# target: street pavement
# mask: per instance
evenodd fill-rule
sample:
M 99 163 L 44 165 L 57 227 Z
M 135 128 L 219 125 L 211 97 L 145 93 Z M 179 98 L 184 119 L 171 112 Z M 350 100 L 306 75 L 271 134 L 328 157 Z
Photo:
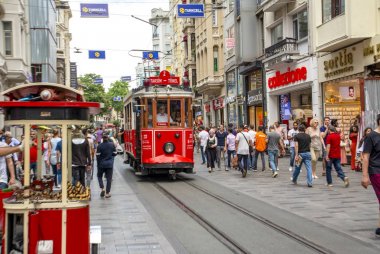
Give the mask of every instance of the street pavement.
M 307 188 L 305 168 L 300 175 L 296 186 L 290 182 L 291 173 L 288 169 L 289 157 L 279 159 L 279 174 L 277 178 L 272 178 L 270 169 L 262 172 L 260 165 L 257 172 L 249 171 L 246 178 L 241 178 L 241 173 L 235 170 L 225 171 L 222 162 L 222 169 L 209 173 L 205 165 L 201 165 L 200 154 L 194 152 L 196 175 L 270 204 L 279 209 L 285 210 L 340 232 L 368 243 L 372 246 L 380 246 L 380 240 L 375 237 L 374 230 L 377 226 L 378 214 L 379 209 L 376 197 L 372 189 L 365 190 L 360 186 L 361 174 L 350 170 L 348 165 L 344 169 L 350 179 L 350 187 L 344 188 L 342 181 L 333 174 L 333 187 L 327 187 L 325 178 L 321 176 L 322 168 L 320 161 L 317 170 L 319 178 L 314 180 L 313 188 Z M 100 253 L 127 253 L 131 254 L 144 253 L 175 253 L 174 249 L 138 198 L 138 194 L 128 186 L 121 174 L 126 167 L 119 155 L 115 161 L 114 174 L 110 199 L 103 199 L 99 197 L 100 192 L 96 178 L 92 181 L 91 220 L 91 225 L 102 225 L 102 242 L 100 246 Z
M 351 171 L 349 164 L 342 169 L 350 179 L 350 186 L 345 188 L 341 179 L 336 177 L 335 170 L 332 174 L 333 178 L 333 187 L 326 187 L 326 178 L 321 176 L 322 172 L 322 162 L 318 162 L 317 167 L 317 174 L 320 179 L 314 179 L 313 188 L 307 188 L 305 165 L 298 179 L 298 185 L 293 185 L 290 179 L 292 174 L 289 170 L 289 157 L 280 158 L 278 176 L 272 179 L 272 172 L 268 167 L 263 173 L 261 170 L 261 160 L 259 159 L 257 172 L 248 171 L 246 178 L 242 178 L 242 174 L 236 170 L 225 171 L 223 163 L 220 172 L 217 168 L 214 172 L 209 173 L 205 165 L 201 165 L 201 158 L 200 153 L 194 153 L 195 162 L 198 175 L 221 185 L 241 192 L 252 197 L 270 204 L 279 209 L 285 210 L 361 240 L 375 245 L 380 247 L 380 239 L 376 238 L 374 231 L 377 226 L 379 211 L 379 205 L 374 192 L 371 186 L 366 190 L 360 185 L 361 177 L 361 173 Z M 266 165 L 268 165 L 267 156 L 266 157 Z

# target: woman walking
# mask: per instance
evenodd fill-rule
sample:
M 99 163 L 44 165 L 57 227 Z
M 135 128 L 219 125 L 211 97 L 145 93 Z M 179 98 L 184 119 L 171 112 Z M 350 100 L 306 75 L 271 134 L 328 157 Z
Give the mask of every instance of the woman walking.
M 349 140 L 350 138 L 351 143 L 350 147 L 351 155 L 351 169 L 354 170 L 356 169 L 356 151 L 357 147 L 358 131 L 358 127 L 355 125 L 353 125 L 350 129 Z
M 324 139 L 323 139 L 320 131 L 318 119 L 312 119 L 310 122 L 310 127 L 306 130 L 306 134 L 310 135 L 311 139 L 311 148 L 310 150 L 312 162 L 312 178 L 314 179 L 318 179 L 316 172 L 317 161 L 322 154 L 322 149 L 326 149 L 325 146 Z
M 236 155 L 235 138 L 236 138 L 234 134 L 233 136 L 233 129 L 229 129 L 228 132 L 229 133 L 226 139 L 227 148 L 228 166 L 226 170 L 229 170 L 231 167 L 231 157 L 234 157 Z
M 207 167 L 210 174 L 215 169 L 216 151 L 217 141 L 215 136 L 215 132 L 212 128 L 209 132 L 209 137 L 207 140 L 206 147 L 207 163 Z
M 364 142 L 364 148 L 363 155 L 364 159 L 363 164 L 363 169 L 361 185 L 366 189 L 371 182 L 373 188 L 378 199 L 379 206 L 380 204 L 380 155 L 379 151 L 380 143 L 380 113 L 377 116 L 377 127 L 374 131 L 370 132 Z M 380 237 L 380 208 L 379 211 L 379 217 L 378 226 L 375 232 L 375 236 Z

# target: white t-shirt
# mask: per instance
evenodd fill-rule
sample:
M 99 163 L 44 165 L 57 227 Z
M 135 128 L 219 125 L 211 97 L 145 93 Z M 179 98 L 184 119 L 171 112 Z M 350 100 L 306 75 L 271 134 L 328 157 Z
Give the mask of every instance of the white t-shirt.
M 163 124 L 164 122 L 166 127 L 167 125 L 168 119 L 168 115 L 167 113 L 163 113 L 163 114 L 158 113 L 156 117 L 157 125 L 161 126 L 160 125 L 159 123 Z M 171 117 L 170 118 L 170 123 L 173 123 L 173 121 Z
M 0 182 L 3 183 L 8 183 L 7 166 L 6 159 L 8 158 L 12 158 L 12 154 L 10 154 L 6 156 L 0 156 Z M 4 142 L 0 142 L 0 147 L 8 147 L 8 145 Z
M 207 140 L 209 137 L 209 133 L 207 131 L 203 130 L 199 133 L 200 145 L 204 147 L 207 145 Z
M 290 131 L 289 129 L 288 136 L 288 137 L 292 137 L 294 139 L 290 140 L 290 147 L 295 147 L 294 136 L 300 132 L 297 130 L 291 129 Z
M 255 143 L 256 133 L 254 130 L 250 130 L 249 129 L 248 134 L 251 138 L 252 142 L 253 145 Z
M 236 137 L 236 141 L 238 141 L 237 154 L 244 155 L 248 155 L 249 153 L 249 145 L 250 140 L 253 141 L 248 133 L 249 132 L 239 132 Z

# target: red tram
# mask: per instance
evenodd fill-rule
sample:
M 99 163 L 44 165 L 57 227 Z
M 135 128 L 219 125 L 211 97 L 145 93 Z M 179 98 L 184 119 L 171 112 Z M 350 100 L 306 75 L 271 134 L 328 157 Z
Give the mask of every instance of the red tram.
M 124 133 L 126 161 L 134 168 L 137 175 L 161 174 L 168 174 L 174 179 L 176 173 L 184 172 L 187 173 L 193 173 L 194 164 L 193 157 L 193 131 L 192 127 L 193 123 L 192 116 L 192 93 L 190 89 L 177 86 L 145 86 L 134 89 L 124 101 L 125 133 Z

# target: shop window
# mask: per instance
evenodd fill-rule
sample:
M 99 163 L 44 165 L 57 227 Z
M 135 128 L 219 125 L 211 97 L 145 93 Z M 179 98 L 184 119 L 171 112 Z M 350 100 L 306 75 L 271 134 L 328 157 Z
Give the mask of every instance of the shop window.
M 272 45 L 273 45 L 281 41 L 282 39 L 283 41 L 283 25 L 281 22 L 280 24 L 276 26 L 273 29 L 272 27 L 271 34 L 271 39 Z
M 308 35 L 308 18 L 307 11 L 305 8 L 305 10 L 300 12 L 297 14 L 293 16 L 293 35 L 296 40 L 301 40 L 307 37 Z
M 340 15 L 345 13 L 345 0 L 322 0 L 322 22 L 324 23 Z
M 13 37 L 12 22 L 10 21 L 3 21 L 2 23 L 3 27 L 4 39 L 4 48 L 5 56 L 12 56 L 13 54 Z

